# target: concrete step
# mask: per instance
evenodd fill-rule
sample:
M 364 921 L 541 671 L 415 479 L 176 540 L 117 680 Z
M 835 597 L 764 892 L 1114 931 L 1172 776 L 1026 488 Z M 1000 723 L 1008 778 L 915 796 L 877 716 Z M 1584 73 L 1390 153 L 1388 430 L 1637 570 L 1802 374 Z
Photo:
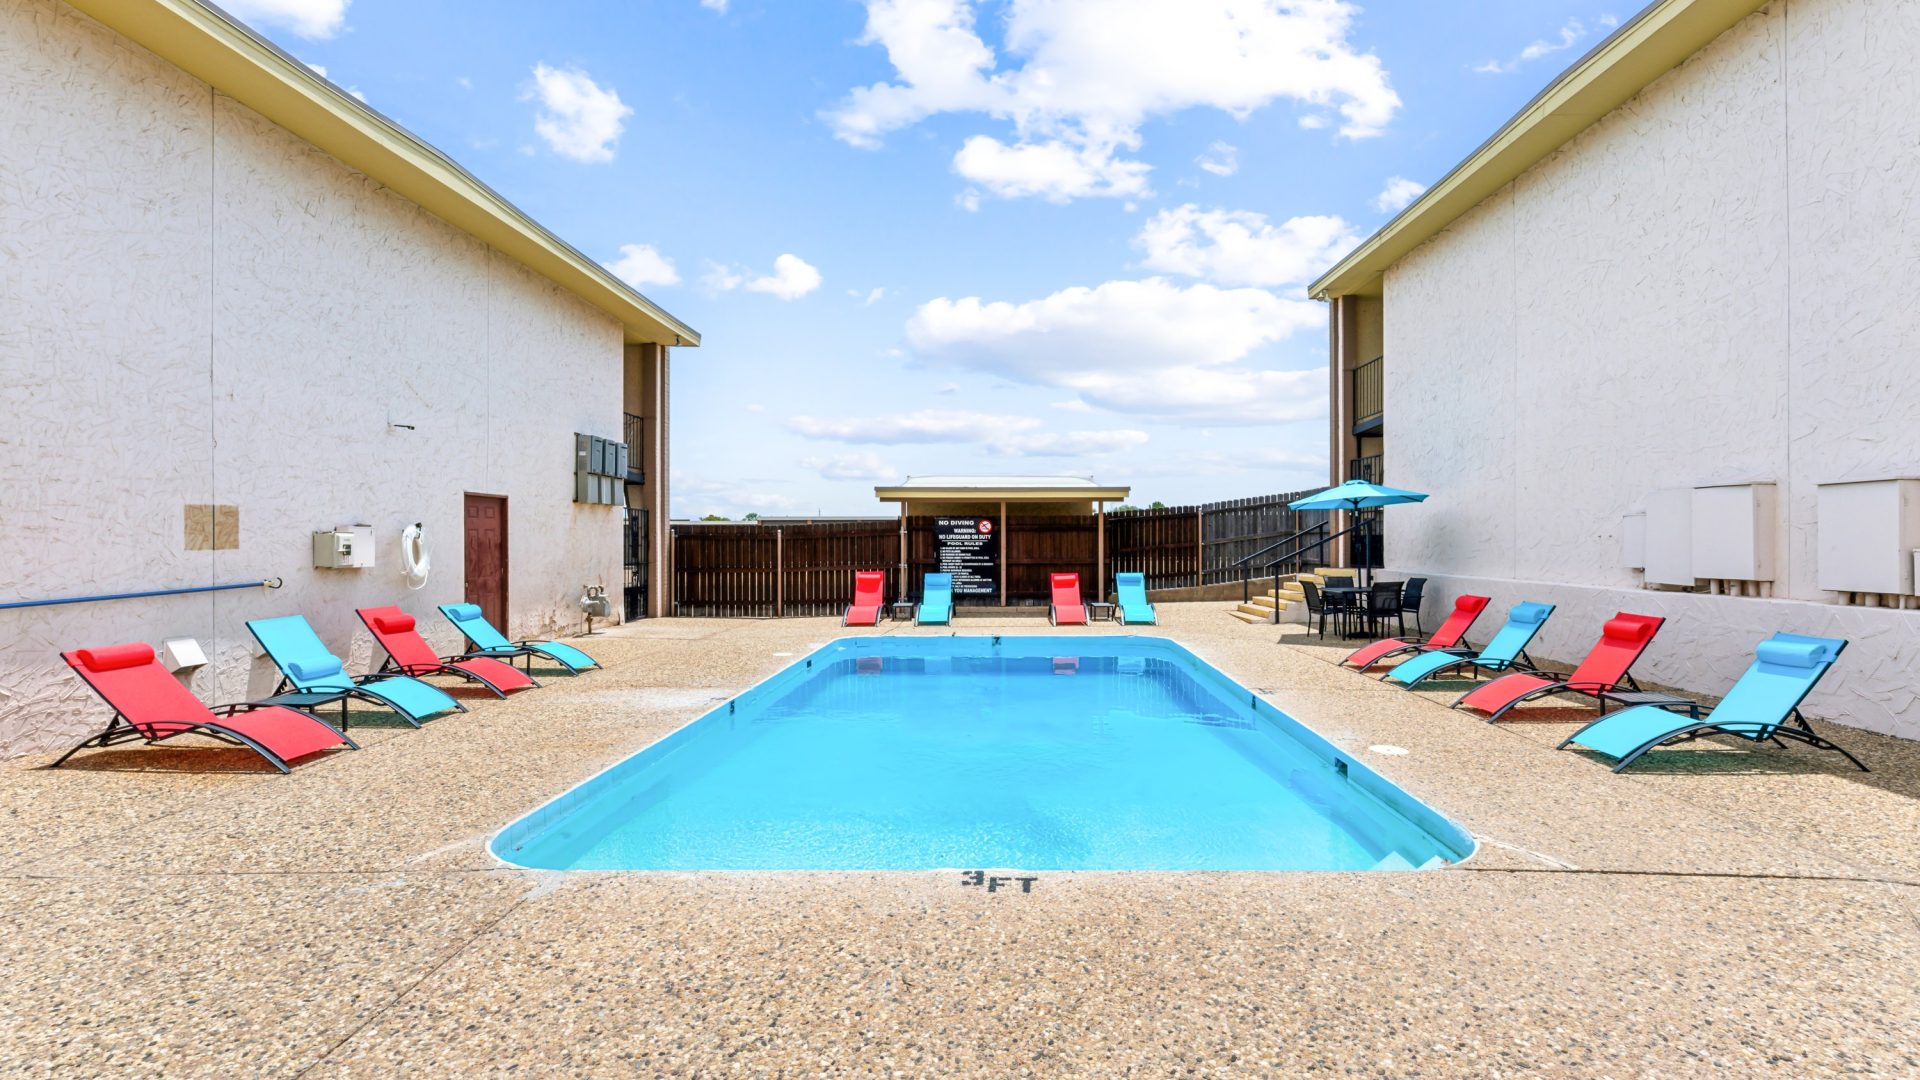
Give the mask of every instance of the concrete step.
M 1259 624 L 1271 621 L 1239 610 L 1234 610 L 1229 612 L 1232 617 L 1244 623 L 1253 624 Z

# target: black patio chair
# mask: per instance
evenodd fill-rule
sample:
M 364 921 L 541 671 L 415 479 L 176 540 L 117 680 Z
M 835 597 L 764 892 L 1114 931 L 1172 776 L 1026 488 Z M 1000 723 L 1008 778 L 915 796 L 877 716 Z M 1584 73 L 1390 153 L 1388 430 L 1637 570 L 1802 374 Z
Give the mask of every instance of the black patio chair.
M 1308 625 L 1311 631 L 1314 617 L 1318 616 L 1320 621 L 1319 635 L 1323 640 L 1326 635 L 1327 620 L 1329 609 L 1326 599 L 1315 582 L 1301 579 L 1299 583 L 1303 593 L 1309 616 Z
M 1395 623 L 1404 634 L 1404 626 L 1401 618 L 1402 606 L 1402 584 L 1398 582 L 1375 582 L 1368 591 L 1363 614 L 1370 634 L 1376 636 L 1384 636 L 1385 625 L 1390 621 Z
M 1401 634 L 1405 634 L 1404 617 L 1410 613 L 1415 621 L 1415 633 L 1420 636 L 1424 633 L 1420 618 L 1423 591 L 1427 578 L 1409 578 L 1403 585 L 1401 597 L 1399 630 Z

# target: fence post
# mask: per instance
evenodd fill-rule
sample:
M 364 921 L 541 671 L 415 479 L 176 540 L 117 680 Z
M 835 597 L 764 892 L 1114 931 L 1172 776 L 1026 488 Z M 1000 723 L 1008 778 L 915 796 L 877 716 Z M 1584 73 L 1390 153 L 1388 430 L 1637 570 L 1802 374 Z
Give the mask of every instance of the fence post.
M 1195 586 L 1199 587 L 1205 585 L 1205 553 L 1204 524 L 1205 512 L 1203 507 L 1196 507 L 1195 515 L 1196 519 L 1196 565 Z
M 783 530 L 777 527 L 775 532 L 776 548 L 775 585 L 775 618 L 784 618 L 784 567 Z

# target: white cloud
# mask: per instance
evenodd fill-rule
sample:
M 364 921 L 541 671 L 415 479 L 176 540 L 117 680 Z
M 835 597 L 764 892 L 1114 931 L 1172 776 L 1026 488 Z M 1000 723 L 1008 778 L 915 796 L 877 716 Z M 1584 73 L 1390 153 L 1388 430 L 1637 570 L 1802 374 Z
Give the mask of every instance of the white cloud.
M 470 77 L 462 76 L 455 79 L 457 85 L 464 90 L 472 90 L 474 85 Z
M 1176 285 L 1162 278 L 1070 288 L 1026 303 L 940 298 L 921 305 L 906 326 L 909 343 L 926 359 L 990 373 L 1017 382 L 1072 391 L 1091 406 L 1179 422 L 1206 418 L 1217 423 L 1264 423 L 1324 414 L 1325 371 L 1275 371 L 1241 364 L 1257 350 L 1307 328 L 1324 327 L 1324 309 L 1310 301 L 1285 299 L 1258 288 L 1223 289 L 1210 284 Z
M 576 68 L 556 69 L 540 63 L 533 68 L 534 87 L 524 98 L 538 100 L 543 109 L 535 119 L 535 130 L 555 153 L 579 162 L 598 163 L 614 160 L 616 144 L 633 109 L 622 102 L 613 88 L 599 86 L 587 73 Z
M 729 4 L 729 0 L 699 0 L 700 6 L 705 9 L 710 10 L 723 15 L 727 13 Z
M 758 403 L 748 403 L 742 406 L 745 411 L 758 414 L 766 411 L 764 404 Z
M 741 286 L 746 279 L 743 274 L 726 265 L 708 261 L 702 277 L 702 284 L 709 293 L 717 293 L 730 291 Z
M 1384 213 L 1396 213 L 1409 205 L 1417 198 L 1426 191 L 1426 186 L 1404 177 L 1395 176 L 1389 178 L 1380 194 L 1372 201 L 1375 209 Z
M 343 27 L 350 0 L 224 0 L 223 9 L 245 22 L 285 28 L 302 37 L 313 39 L 332 38 Z
M 1000 452 L 1035 457 L 1081 457 L 1111 454 L 1136 448 L 1147 443 L 1150 438 L 1145 432 L 1127 429 L 1066 432 L 1049 432 L 1016 437 Z
M 1047 430 L 1044 422 L 1036 418 L 962 410 L 927 409 L 881 416 L 825 418 L 801 415 L 789 419 L 789 428 L 808 438 L 858 444 L 889 445 L 953 444 L 982 446 L 992 452 L 1008 456 L 1071 457 L 1113 453 L 1143 445 L 1150 437 L 1142 431 L 1120 429 L 1062 432 Z
M 1563 25 L 1554 38 L 1537 40 L 1529 44 L 1513 57 L 1505 61 L 1489 60 L 1475 67 L 1474 72 L 1489 74 L 1512 73 L 1527 63 L 1569 49 L 1587 35 L 1587 28 L 1578 18 L 1571 18 Z
M 902 475 L 896 467 L 871 452 L 852 452 L 838 455 L 802 457 L 799 461 L 801 467 L 815 471 L 824 478 L 835 480 L 892 480 Z
M 892 414 L 880 417 L 822 418 L 806 415 L 793 416 L 787 423 L 791 429 L 808 438 L 846 442 L 890 445 L 913 444 L 980 443 L 1030 431 L 1042 425 L 1036 419 L 970 411 L 924 409 L 913 412 Z
M 884 298 L 887 293 L 887 289 L 883 287 L 875 287 L 864 292 L 858 289 L 847 289 L 847 295 L 854 299 L 862 301 L 863 306 L 870 306 Z
M 1262 214 L 1247 211 L 1203 210 L 1190 204 L 1160 211 L 1144 224 L 1134 244 L 1145 252 L 1144 265 L 1152 269 L 1210 280 L 1223 285 L 1272 287 L 1294 285 L 1313 279 L 1353 248 L 1360 240 L 1347 222 L 1336 216 L 1294 216 L 1276 227 Z
M 743 519 L 746 514 L 793 516 L 816 511 L 818 507 L 772 489 L 785 481 L 757 479 L 722 480 L 676 472 L 672 477 L 673 515 L 678 518 L 696 518 L 712 513 L 735 520 Z
M 1214 175 L 1223 177 L 1234 175 L 1238 170 L 1238 148 L 1223 141 L 1216 141 L 1210 145 L 1208 152 L 1196 158 L 1196 165 L 1203 170 Z
M 717 293 L 739 288 L 771 295 L 783 300 L 794 300 L 813 292 L 822 284 L 822 277 L 818 269 L 796 255 L 788 253 L 776 257 L 771 274 L 750 277 L 753 271 L 709 263 L 703 282 L 709 291 Z
M 1377 56 L 1357 51 L 1349 39 L 1358 7 L 1341 0 L 1021 0 L 1006 8 L 1001 56 L 977 34 L 975 0 L 866 0 L 867 24 L 861 43 L 885 48 L 896 79 L 854 89 L 823 115 L 839 138 L 855 146 L 875 148 L 886 134 L 941 113 L 979 113 L 1011 125 L 1014 139 L 978 134 L 966 140 L 954 161 L 955 170 L 990 195 L 1055 199 L 1145 194 L 1149 165 L 1120 155 L 1140 148 L 1140 129 L 1147 120 L 1193 107 L 1214 108 L 1240 118 L 1284 97 L 1324 115 L 1337 111 L 1342 135 L 1355 139 L 1379 135 L 1401 105 Z
M 604 265 L 619 279 L 639 290 L 653 285 L 670 286 L 680 283 L 680 276 L 672 260 L 658 252 L 651 244 L 625 244 L 620 247 L 620 259 Z
M 967 139 L 953 160 L 954 171 L 994 196 L 1007 199 L 1034 196 L 1061 203 L 1088 196 L 1122 197 L 1150 195 L 1146 177 L 1151 167 L 1141 162 L 1116 160 L 1113 145 L 1086 145 L 1067 140 L 1021 141 L 1010 146 L 990 136 L 977 135 Z M 965 204 L 968 210 L 977 209 L 977 199 Z

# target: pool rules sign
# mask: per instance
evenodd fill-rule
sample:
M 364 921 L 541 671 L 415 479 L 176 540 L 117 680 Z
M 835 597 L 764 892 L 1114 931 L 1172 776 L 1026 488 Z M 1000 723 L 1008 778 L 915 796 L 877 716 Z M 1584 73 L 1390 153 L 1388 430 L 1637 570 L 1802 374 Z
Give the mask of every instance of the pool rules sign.
M 982 517 L 937 518 L 934 523 L 935 571 L 952 574 L 955 596 L 997 596 L 999 575 L 997 524 L 993 519 Z

